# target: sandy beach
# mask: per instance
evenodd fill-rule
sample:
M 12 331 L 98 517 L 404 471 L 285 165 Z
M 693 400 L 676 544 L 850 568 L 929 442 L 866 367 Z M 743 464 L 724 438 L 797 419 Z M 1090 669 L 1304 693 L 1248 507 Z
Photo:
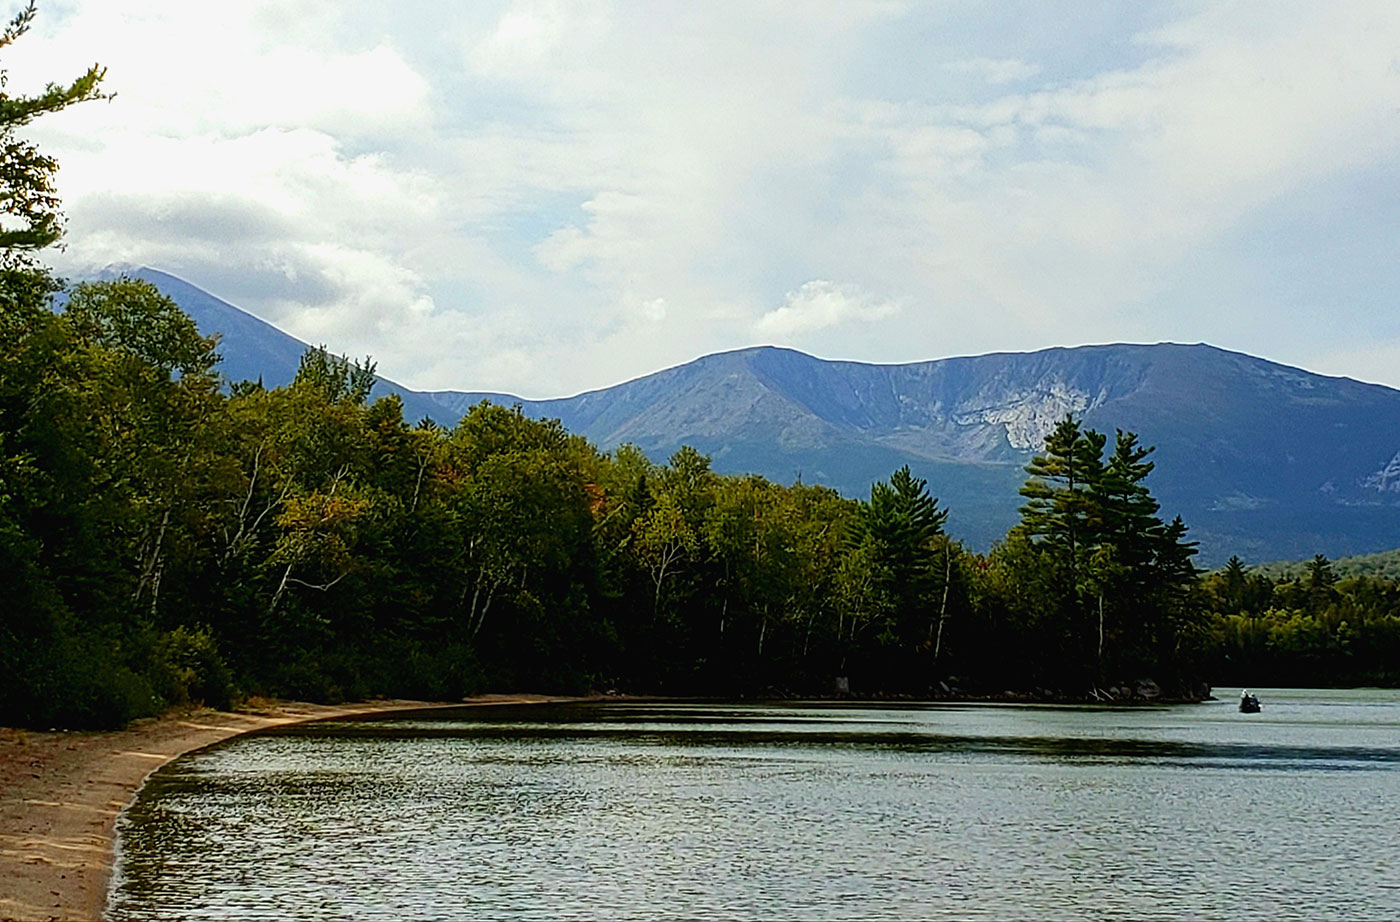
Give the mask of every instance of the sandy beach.
M 194 710 L 138 721 L 125 730 L 108 732 L 37 732 L 0 728 L 0 920 L 95 920 L 103 913 L 113 859 L 116 818 L 151 772 L 177 756 L 246 732 L 294 723 L 392 711 L 465 705 L 536 703 L 571 699 L 526 695 L 486 695 L 451 704 L 401 700 L 384 700 L 332 706 L 290 702 L 261 702 L 237 712 Z

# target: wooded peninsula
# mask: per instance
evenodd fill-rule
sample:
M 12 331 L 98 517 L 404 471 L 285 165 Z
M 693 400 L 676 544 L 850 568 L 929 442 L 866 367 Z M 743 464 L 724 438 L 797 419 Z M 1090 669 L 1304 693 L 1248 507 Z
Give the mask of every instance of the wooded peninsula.
M 0 539 L 6 598 L 0 629 L 0 720 L 31 726 L 109 726 L 191 699 L 223 707 L 247 693 L 327 701 L 386 694 L 449 701 L 483 689 L 707 695 L 830 694 L 841 684 L 856 695 L 1028 695 L 1122 700 L 1150 677 L 1170 696 L 1191 697 L 1205 675 L 1254 684 L 1394 683 L 1400 647 L 1400 584 L 1378 575 L 1339 579 L 1322 557 L 1296 577 L 1251 575 L 1239 561 L 1202 577 L 1182 521 L 1163 522 L 1148 488 L 1149 453 L 1130 432 L 1108 437 L 1065 418 L 1028 467 L 1020 523 L 988 554 L 972 553 L 943 532 L 948 513 L 906 467 L 856 501 L 824 487 L 714 474 L 706 457 L 687 447 L 659 465 L 628 445 L 606 454 L 551 422 L 483 402 L 452 427 L 404 420 L 396 396 L 367 402 L 374 366 L 311 349 L 293 385 L 273 389 L 217 376 L 217 345 L 151 285 L 126 279 L 61 287 L 40 267 L 6 269 L 0 346 Z
M 133 279 L 65 284 L 36 255 L 62 236 L 53 161 L 14 133 L 35 117 L 96 96 L 103 73 L 96 69 L 32 98 L 0 95 L 0 211 L 0 621 L 0 724 L 105 728 L 191 700 L 223 708 L 247 693 L 326 701 L 385 695 L 449 701 L 480 690 L 714 695 L 856 694 L 934 697 L 1018 694 L 1091 700 L 1199 696 L 1203 677 L 1253 684 L 1394 684 L 1400 680 L 1400 583 L 1381 575 L 1340 578 L 1321 556 L 1300 575 L 1266 578 L 1233 559 L 1223 571 L 1201 575 L 1185 522 L 1163 519 L 1147 485 L 1150 451 L 1132 433 L 1103 434 L 1064 418 L 1028 466 L 1020 522 L 987 554 L 971 552 L 944 532 L 949 513 L 907 467 L 855 500 L 820 486 L 714 473 L 707 457 L 687 447 L 658 464 L 630 445 L 605 453 L 552 421 L 528 419 L 519 409 L 480 403 L 453 426 L 405 420 L 397 397 L 368 401 L 375 367 L 313 348 L 289 387 L 221 378 L 217 344 L 153 286 Z M 5 29 L 1 49 L 27 29 L 32 5 Z

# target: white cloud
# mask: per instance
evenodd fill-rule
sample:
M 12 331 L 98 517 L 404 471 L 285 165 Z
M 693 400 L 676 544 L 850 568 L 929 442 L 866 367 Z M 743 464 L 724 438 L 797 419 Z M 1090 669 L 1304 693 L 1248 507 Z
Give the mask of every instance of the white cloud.
M 978 57 L 951 62 L 945 66 L 950 72 L 974 75 L 991 84 L 999 85 L 1025 81 L 1039 74 L 1042 70 L 1039 66 L 1013 58 L 996 58 Z
M 1147 32 L 1095 39 L 1097 58 L 1054 59 L 1054 46 L 1028 47 L 1006 28 L 955 41 L 959 5 L 577 3 L 561 0 L 432 6 L 411 17 L 370 5 L 256 2 L 213 5 L 157 0 L 132 8 L 74 0 L 69 16 L 40 11 L 39 26 L 4 59 L 19 90 L 105 62 L 116 98 L 42 120 L 35 137 L 64 164 L 59 178 L 71 220 L 66 266 L 132 261 L 171 270 L 314 341 L 379 359 L 382 371 L 416 386 L 503 389 L 540 397 L 602 385 L 710 351 L 772 337 L 830 356 L 890 361 L 1088 341 L 1216 337 L 1218 310 L 1174 299 L 1179 289 L 1230 291 L 1236 331 L 1270 323 L 1269 301 L 1240 281 L 1269 271 L 1271 255 L 1240 246 L 1209 261 L 1218 278 L 1202 277 L 1199 256 L 1316 184 L 1360 172 L 1394 175 L 1400 152 L 1399 6 L 1380 4 L 1209 7 Z M 926 57 L 899 53 L 892 35 L 940 35 Z M 1007 6 L 1006 20 L 1060 14 Z M 953 99 L 944 84 L 975 89 Z
M 880 299 L 852 285 L 817 279 L 805 283 L 796 290 L 788 293 L 782 305 L 761 317 L 755 327 L 761 335 L 783 336 L 825 329 L 853 321 L 870 322 L 890 317 L 899 312 L 899 305 L 893 301 Z
M 228 136 L 271 127 L 326 130 L 344 138 L 382 135 L 419 128 L 428 114 L 428 82 L 407 63 L 393 43 L 382 38 L 363 47 L 335 47 L 317 17 L 301 18 L 290 8 L 277 29 L 264 28 L 267 12 L 281 5 L 268 2 L 213 5 L 158 1 L 134 7 L 81 1 L 66 18 L 50 18 L 42 8 L 34 34 L 17 43 L 6 61 L 16 75 L 52 79 L 57 66 L 74 73 L 95 60 L 107 68 L 107 87 L 118 95 L 110 106 L 83 106 L 60 117 L 76 131 L 102 131 L 114 125 L 176 137 L 213 133 Z
M 522 79 L 532 83 L 541 68 L 557 69 L 566 59 L 573 67 L 585 63 L 589 49 L 605 37 L 610 24 L 611 4 L 604 2 L 581 2 L 577 0 L 543 0 L 511 4 L 484 37 L 473 37 L 468 48 L 468 66 L 483 76 L 500 79 Z

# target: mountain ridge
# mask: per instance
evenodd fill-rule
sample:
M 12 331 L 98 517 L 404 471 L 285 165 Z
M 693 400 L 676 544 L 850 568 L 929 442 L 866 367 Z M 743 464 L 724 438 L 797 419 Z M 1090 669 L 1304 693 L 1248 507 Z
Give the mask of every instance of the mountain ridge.
M 1350 555 L 1400 547 L 1400 390 L 1348 378 L 1318 374 L 1205 343 L 1112 343 L 888 364 L 820 359 L 790 348 L 767 345 L 728 350 L 573 396 L 531 400 L 489 391 L 415 391 L 381 378 L 374 394 L 399 393 L 409 419 L 425 416 L 450 424 L 481 399 L 520 407 L 529 416 L 556 418 L 606 451 L 629 441 L 660 462 L 683 443 L 712 455 L 715 470 L 824 484 L 858 497 L 900 464 L 909 464 L 951 511 L 949 531 L 983 550 L 1016 521 L 1025 464 L 1066 412 L 1101 430 L 1128 429 L 1156 448 L 1157 469 L 1148 482 L 1167 515 L 1183 515 L 1209 564 L 1233 553 L 1255 560 Z M 290 381 L 305 344 L 182 280 L 148 268 L 137 271 L 189 311 L 203 332 L 224 332 L 225 372 L 230 378 L 261 377 L 270 387 Z

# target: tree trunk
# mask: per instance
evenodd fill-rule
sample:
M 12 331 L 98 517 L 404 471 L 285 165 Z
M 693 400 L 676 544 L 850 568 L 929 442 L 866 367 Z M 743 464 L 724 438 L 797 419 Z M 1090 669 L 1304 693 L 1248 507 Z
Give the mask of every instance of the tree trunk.
M 152 580 L 151 599 L 149 611 L 153 622 L 156 620 L 161 581 L 163 573 L 163 562 L 156 567 Z
M 935 665 L 939 658 L 941 647 L 941 641 L 947 614 L 947 603 L 951 579 L 951 553 L 950 548 L 945 548 L 945 578 L 940 606 L 940 610 L 937 625 L 937 633 L 935 641 L 933 658 Z
M 474 584 L 471 604 L 468 614 L 469 637 L 474 640 L 481 629 L 485 618 L 491 606 L 496 588 L 503 582 L 504 578 L 488 579 L 485 565 L 481 566 Z M 486 587 L 485 600 L 481 599 L 483 583 Z
M 267 611 L 267 618 L 272 616 L 287 586 L 293 566 L 290 562 L 286 568 L 277 588 L 269 604 Z
M 1102 675 L 1102 667 L 1104 643 L 1104 595 L 1101 591 L 1098 595 L 1098 644 L 1097 657 L 1100 668 L 1100 672 Z
M 410 512 L 416 512 L 419 502 L 421 487 L 424 475 L 428 465 L 428 460 L 425 456 L 420 462 L 415 484 L 413 496 L 410 508 Z
M 162 548 L 171 515 L 172 504 L 165 507 L 160 524 L 152 544 L 148 559 L 144 564 L 133 597 L 133 603 L 139 602 L 147 586 L 152 586 L 153 595 L 152 608 L 153 614 L 155 609 L 154 597 L 158 595 L 159 572 L 162 568 Z
M 229 538 L 225 529 L 226 546 L 220 560 L 221 569 L 226 567 L 252 533 L 258 529 L 265 518 L 279 505 L 284 501 L 291 488 L 290 481 L 284 482 L 277 496 L 273 498 L 250 520 L 251 507 L 255 494 L 261 468 L 261 462 L 264 446 L 260 445 L 254 454 L 252 470 L 247 491 L 237 517 L 238 530 Z

